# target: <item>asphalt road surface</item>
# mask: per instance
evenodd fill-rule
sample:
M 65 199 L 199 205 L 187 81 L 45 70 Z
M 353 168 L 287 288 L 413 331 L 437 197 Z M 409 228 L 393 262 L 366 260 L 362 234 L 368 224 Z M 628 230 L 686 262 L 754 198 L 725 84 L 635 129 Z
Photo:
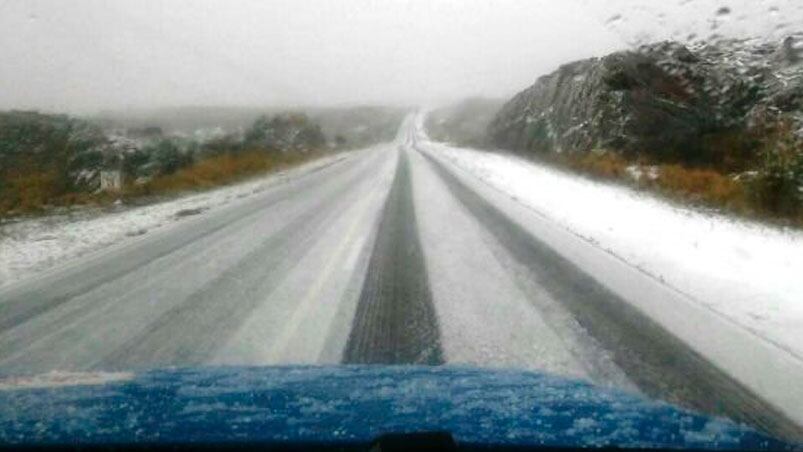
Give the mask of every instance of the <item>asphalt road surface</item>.
M 26 374 L 56 370 L 133 370 L 167 366 L 307 364 L 457 364 L 534 369 L 641 392 L 712 413 L 720 413 L 786 436 L 800 436 L 799 426 L 719 369 L 556 251 L 554 243 L 534 235 L 478 191 L 448 163 L 431 155 L 417 140 L 413 119 L 408 119 L 393 144 L 353 153 L 331 165 L 304 172 L 253 197 L 71 263 L 47 274 L 0 290 L 0 373 Z

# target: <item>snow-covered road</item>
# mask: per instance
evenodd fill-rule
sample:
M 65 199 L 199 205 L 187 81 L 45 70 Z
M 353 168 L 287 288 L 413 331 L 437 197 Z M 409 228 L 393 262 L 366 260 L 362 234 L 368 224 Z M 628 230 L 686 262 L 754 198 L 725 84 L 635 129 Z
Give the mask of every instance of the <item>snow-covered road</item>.
M 482 164 L 498 157 L 429 143 L 418 118 L 406 120 L 395 142 L 317 162 L 284 175 L 200 195 L 205 202 L 191 197 L 43 230 L 56 243 L 104 230 L 105 241 L 86 239 L 83 246 L 44 248 L 25 261 L 25 235 L 3 244 L 16 264 L 0 294 L 0 373 L 31 373 L 55 370 L 136 370 L 156 367 L 215 364 L 248 365 L 350 363 L 413 363 L 471 365 L 535 369 L 642 392 L 710 412 L 725 414 L 789 436 L 799 435 L 803 416 L 803 365 L 794 352 L 715 312 L 646 269 L 632 264 L 563 220 L 593 200 L 566 198 L 569 207 L 555 206 L 556 218 L 533 204 L 538 195 L 499 184 L 498 166 Z M 176 212 L 208 206 L 210 198 L 215 207 L 174 222 Z M 130 228 L 146 230 L 136 238 L 125 235 Z M 688 266 L 689 278 L 700 272 L 696 262 Z M 556 175 L 555 194 L 565 187 Z

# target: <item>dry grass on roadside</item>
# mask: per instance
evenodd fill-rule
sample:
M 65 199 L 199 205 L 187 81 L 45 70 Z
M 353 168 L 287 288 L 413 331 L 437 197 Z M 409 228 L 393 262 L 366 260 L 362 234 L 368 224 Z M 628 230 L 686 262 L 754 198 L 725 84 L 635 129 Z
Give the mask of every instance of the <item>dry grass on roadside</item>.
M 622 182 L 632 186 L 656 192 L 671 199 L 717 209 L 721 209 L 743 216 L 801 226 L 803 221 L 800 215 L 780 215 L 776 212 L 768 211 L 761 198 L 756 196 L 756 188 L 749 178 L 740 178 L 711 169 L 692 168 L 677 164 L 652 164 L 642 159 L 629 160 L 617 152 L 587 152 L 547 157 L 547 161 L 599 179 Z M 634 178 L 634 169 L 643 176 Z
M 230 183 L 261 174 L 276 171 L 302 163 L 323 155 L 319 152 L 291 153 L 268 153 L 261 151 L 251 151 L 233 154 L 223 154 L 201 160 L 190 166 L 169 175 L 158 176 L 143 184 L 127 186 L 124 190 L 125 197 L 165 194 L 192 190 L 207 189 Z
M 22 173 L 7 173 L 3 178 L 3 188 L 0 192 L 0 218 L 21 215 L 37 214 L 48 211 L 51 207 L 66 207 L 86 205 L 107 205 L 120 198 L 131 199 L 146 196 L 156 196 L 194 190 L 203 190 L 239 181 L 244 179 L 294 166 L 325 155 L 319 151 L 285 153 L 256 151 L 228 153 L 202 159 L 169 175 L 158 176 L 142 184 L 127 184 L 120 193 L 93 193 L 67 190 L 55 171 L 30 171 Z
M 611 180 L 616 180 L 625 178 L 629 164 L 627 160 L 619 154 L 612 152 L 585 152 L 581 154 L 574 153 L 562 154 L 557 158 L 557 162 L 565 165 L 577 171 L 591 175 L 599 178 Z
M 728 175 L 725 175 L 713 170 L 703 169 L 687 168 L 680 165 L 660 165 L 657 176 L 651 183 L 661 191 L 672 196 L 697 202 L 714 207 L 723 207 L 741 213 L 749 213 L 750 200 L 744 183 Z
M 114 196 L 107 193 L 99 193 L 95 194 L 84 192 L 70 191 L 64 187 L 63 180 L 56 171 L 31 171 L 23 173 L 15 172 L 8 172 L 0 177 L 3 186 L 0 192 L 0 218 L 17 215 L 33 214 L 42 212 L 53 207 L 64 207 L 77 205 L 100 204 L 113 201 Z

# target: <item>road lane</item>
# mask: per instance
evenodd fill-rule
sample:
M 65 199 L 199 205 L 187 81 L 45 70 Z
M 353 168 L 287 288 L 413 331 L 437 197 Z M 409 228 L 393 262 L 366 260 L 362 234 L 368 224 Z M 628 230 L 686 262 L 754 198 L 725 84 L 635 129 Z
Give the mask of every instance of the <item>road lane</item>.
M 420 241 L 418 236 L 407 149 L 402 149 L 396 176 L 385 206 L 377 234 L 377 239 L 347 346 L 344 352 L 343 362 L 349 364 L 443 364 L 443 358 L 438 321 L 433 307 L 427 272 Z
M 600 385 L 633 388 L 603 348 L 596 345 L 578 324 L 570 322 L 571 316 L 556 312 L 558 308 L 545 290 L 528 290 L 533 284 L 531 275 L 517 271 L 505 258 L 509 253 L 498 241 L 452 194 L 430 163 L 418 152 L 409 152 L 412 164 L 420 229 L 436 304 L 442 324 L 444 346 L 448 362 L 519 368 L 528 368 L 591 380 Z
M 275 287 L 266 301 L 253 311 L 234 337 L 217 351 L 211 362 L 223 364 L 279 364 L 283 363 L 328 364 L 339 364 L 349 334 L 368 265 L 377 225 L 395 173 L 397 157 L 393 149 L 386 149 L 382 165 L 365 185 L 351 193 L 353 200 L 342 205 L 325 228 L 319 230 L 317 240 L 295 264 L 293 269 Z

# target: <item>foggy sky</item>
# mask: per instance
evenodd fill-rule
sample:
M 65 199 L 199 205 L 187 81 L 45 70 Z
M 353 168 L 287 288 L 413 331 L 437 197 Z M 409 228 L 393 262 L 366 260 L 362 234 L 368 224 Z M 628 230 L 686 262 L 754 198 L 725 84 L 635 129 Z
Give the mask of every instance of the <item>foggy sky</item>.
M 577 58 L 600 55 L 626 47 L 630 36 L 605 21 L 612 12 L 591 0 L 429 0 L 409 1 L 347 0 L 0 0 L 0 109 L 17 108 L 88 112 L 103 109 L 189 105 L 270 105 L 425 104 L 474 95 L 508 96 L 529 85 L 539 76 Z

